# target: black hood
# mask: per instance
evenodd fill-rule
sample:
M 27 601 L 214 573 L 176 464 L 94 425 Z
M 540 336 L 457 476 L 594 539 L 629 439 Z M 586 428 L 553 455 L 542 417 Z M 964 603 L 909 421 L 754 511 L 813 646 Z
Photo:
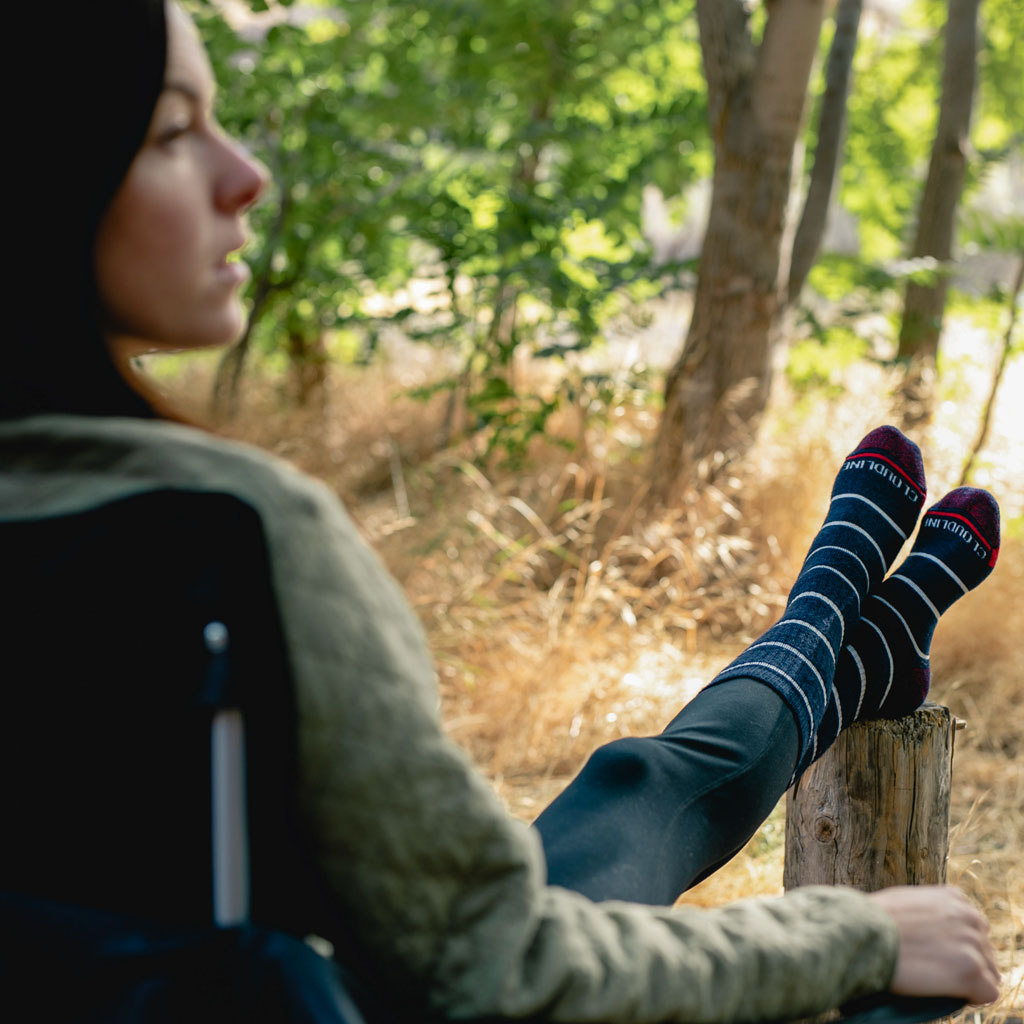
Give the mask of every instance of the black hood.
M 125 384 L 106 355 L 100 335 L 92 253 L 98 224 L 143 142 L 164 79 L 167 43 L 165 0 L 65 0 L 52 4 L 18 3 L 4 14 L 8 48 L 31 47 L 30 64 L 8 52 L 8 101 L 14 108 L 15 131 L 7 157 L 17 169 L 8 180 L 9 244 L 16 265 L 10 295 L 13 331 L 0 361 L 0 418 L 45 411 L 146 414 L 145 403 Z

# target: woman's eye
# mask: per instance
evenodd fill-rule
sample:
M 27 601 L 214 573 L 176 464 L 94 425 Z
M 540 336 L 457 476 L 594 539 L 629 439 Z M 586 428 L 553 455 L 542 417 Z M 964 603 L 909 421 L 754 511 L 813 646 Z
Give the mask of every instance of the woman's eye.
M 161 143 L 168 143 L 172 142 L 188 133 L 191 127 L 190 122 L 185 121 L 170 123 L 159 135 L 157 140 Z

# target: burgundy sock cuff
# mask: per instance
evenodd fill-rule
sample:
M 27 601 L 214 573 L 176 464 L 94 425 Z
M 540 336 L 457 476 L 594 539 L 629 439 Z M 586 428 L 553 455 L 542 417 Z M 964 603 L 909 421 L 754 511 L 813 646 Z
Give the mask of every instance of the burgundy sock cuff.
M 865 436 L 855 450 L 848 458 L 863 455 L 872 455 L 882 459 L 890 465 L 906 479 L 920 494 L 923 503 L 926 495 L 925 471 L 920 450 L 917 445 L 896 428 L 888 424 L 874 429 Z
M 931 514 L 944 515 L 962 519 L 977 533 L 990 550 L 989 566 L 995 565 L 1000 545 L 1000 517 L 998 504 L 990 493 L 983 489 L 968 487 L 959 487 L 950 492 L 929 509 L 926 515 Z

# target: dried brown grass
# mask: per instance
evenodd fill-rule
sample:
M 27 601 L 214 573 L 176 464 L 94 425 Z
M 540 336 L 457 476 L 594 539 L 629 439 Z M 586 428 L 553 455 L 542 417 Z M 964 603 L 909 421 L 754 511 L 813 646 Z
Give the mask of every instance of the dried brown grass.
M 567 781 L 594 747 L 617 736 L 656 731 L 713 673 L 775 618 L 825 506 L 836 463 L 867 428 L 885 419 L 874 379 L 838 406 L 778 413 L 749 457 L 693 481 L 677 509 L 656 515 L 644 511 L 646 467 L 641 441 L 650 435 L 654 418 L 642 410 L 627 410 L 586 431 L 570 415 L 557 427 L 567 436 L 586 436 L 587 444 L 574 456 L 539 442 L 525 471 L 483 470 L 474 465 L 472 444 L 435 452 L 443 409 L 398 400 L 395 377 L 379 367 L 333 379 L 323 407 L 298 413 L 285 410 L 272 388 L 258 388 L 241 418 L 223 429 L 285 456 L 335 486 L 403 586 L 427 630 L 437 662 L 447 730 L 469 751 L 513 813 L 530 820 Z M 964 886 L 987 910 L 1006 983 L 1002 1001 L 974 1016 L 996 1024 L 1024 1003 L 1024 759 L 1024 731 L 1016 712 L 1024 703 L 1024 546 L 1019 535 L 1005 541 L 998 569 L 986 584 L 944 616 L 933 646 L 934 695 L 969 723 L 957 742 L 950 879 Z M 739 857 L 684 898 L 703 905 L 781 891 L 782 821 L 780 807 Z M 1009 479 L 1007 490 L 1024 489 L 1024 479 Z

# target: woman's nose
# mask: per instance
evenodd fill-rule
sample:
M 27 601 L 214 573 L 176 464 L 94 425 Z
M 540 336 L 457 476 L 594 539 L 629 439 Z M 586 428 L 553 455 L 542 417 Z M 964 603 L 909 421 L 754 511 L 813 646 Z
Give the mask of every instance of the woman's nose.
M 264 191 L 269 181 L 269 175 L 262 163 L 253 158 L 243 146 L 234 139 L 224 136 L 221 141 L 225 152 L 224 163 L 218 179 L 216 200 L 219 206 L 226 212 L 233 214 L 241 212 L 256 202 Z

